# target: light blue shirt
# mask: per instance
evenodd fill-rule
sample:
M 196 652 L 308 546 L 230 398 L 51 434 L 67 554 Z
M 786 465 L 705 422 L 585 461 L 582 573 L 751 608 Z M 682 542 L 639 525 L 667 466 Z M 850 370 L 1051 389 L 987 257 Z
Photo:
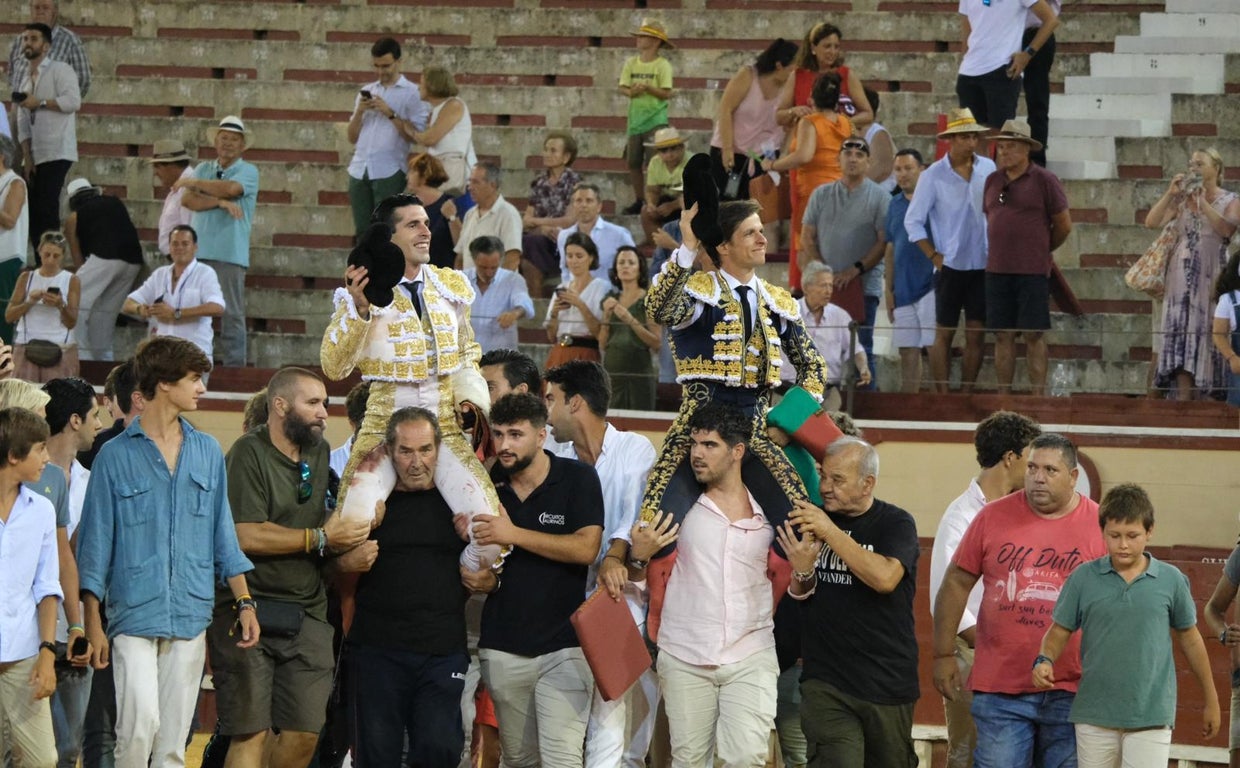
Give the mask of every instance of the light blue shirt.
M 198 236 L 198 259 L 202 261 L 213 261 L 234 264 L 248 269 L 249 263 L 250 237 L 259 186 L 259 173 L 257 167 L 238 157 L 228 168 L 221 170 L 218 161 L 202 162 L 194 171 L 194 178 L 202 180 L 222 180 L 238 182 L 243 188 L 242 196 L 233 200 L 242 210 L 242 219 L 234 219 L 227 211 L 217 208 L 195 212 L 191 223 Z
M 375 109 L 363 112 L 361 128 L 354 153 L 348 168 L 348 174 L 355 179 L 381 180 L 405 171 L 409 144 L 396 128 L 396 123 Z M 419 87 L 402 74 L 392 86 L 384 86 L 377 80 L 361 88 L 381 97 L 400 119 L 407 121 L 418 131 L 425 131 L 431 107 L 421 99 Z M 354 111 L 359 108 L 361 97 L 360 90 L 355 96 Z
M 629 229 L 607 222 L 600 215 L 589 233 L 599 252 L 599 266 L 590 272 L 596 277 L 610 283 L 609 271 L 614 263 L 616 252 L 623 246 L 634 246 L 634 241 Z M 574 224 L 569 227 L 561 230 L 557 238 L 557 251 L 559 255 L 561 272 L 561 283 L 569 283 L 572 279 L 567 267 L 564 247 L 568 236 L 578 231 L 578 225 Z
M 37 606 L 47 596 L 63 597 L 59 581 L 59 562 L 57 549 L 55 512 L 51 502 L 23 486 L 13 504 L 7 522 L 0 522 L 0 599 L 0 663 L 9 663 L 26 659 L 37 654 L 41 640 L 38 627 Z
M 106 601 L 110 636 L 125 635 L 152 638 L 194 638 L 205 629 L 212 615 L 216 581 L 244 573 L 254 568 L 239 547 L 227 495 L 224 457 L 217 441 L 180 418 L 183 440 L 174 472 L 170 473 L 156 444 L 144 433 L 139 416 L 122 433 L 102 447 L 93 464 L 84 504 L 85 513 L 78 529 L 78 559 L 81 589 Z
M 535 316 L 533 306 L 524 278 L 515 271 L 499 268 L 492 282 L 484 293 L 477 283 L 476 268 L 469 268 L 464 272 L 477 297 L 472 305 L 470 318 L 476 340 L 484 353 L 499 349 L 518 349 L 518 325 L 515 321 L 507 330 L 500 327 L 496 319 L 500 314 L 521 307 L 527 318 Z
M 952 169 L 948 154 L 925 169 L 919 178 L 914 195 L 905 218 L 905 225 L 909 240 L 914 243 L 929 238 L 935 249 L 944 255 L 944 266 L 957 270 L 980 270 L 986 267 L 988 248 L 985 217 L 981 208 L 985 179 L 996 170 L 995 162 L 975 154 L 971 179 L 967 181 Z

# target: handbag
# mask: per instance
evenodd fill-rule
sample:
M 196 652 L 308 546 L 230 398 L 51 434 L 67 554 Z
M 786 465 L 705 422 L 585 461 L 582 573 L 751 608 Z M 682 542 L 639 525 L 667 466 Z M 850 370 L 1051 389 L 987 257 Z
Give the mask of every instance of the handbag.
M 761 206 L 759 214 L 762 222 L 767 223 L 780 220 L 781 216 L 780 195 L 780 187 L 776 184 L 769 174 L 765 173 L 753 178 L 749 182 L 749 197 Z
M 1131 266 L 1125 275 L 1125 283 L 1135 290 L 1143 292 L 1154 298 L 1163 298 L 1167 261 L 1177 239 L 1176 226 L 1178 220 L 1173 218 L 1163 229 L 1157 238 L 1138 260 Z
M 42 339 L 33 339 L 24 343 L 24 351 L 26 359 L 33 364 L 42 368 L 50 368 L 59 364 L 63 355 L 63 350 L 60 345 L 54 342 Z
M 264 636 L 280 638 L 292 638 L 297 636 L 300 632 L 305 615 L 304 608 L 299 604 L 291 602 L 268 599 L 256 599 L 256 609 L 261 631 Z

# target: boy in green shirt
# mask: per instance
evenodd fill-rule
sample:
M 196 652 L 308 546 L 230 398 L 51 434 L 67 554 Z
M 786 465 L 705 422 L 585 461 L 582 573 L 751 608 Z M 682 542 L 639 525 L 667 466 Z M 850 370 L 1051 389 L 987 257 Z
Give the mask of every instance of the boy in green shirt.
M 1043 639 L 1040 655 L 1034 660 L 1033 681 L 1039 688 L 1050 688 L 1054 682 L 1053 664 L 1074 630 L 1081 629 L 1082 676 L 1070 717 L 1076 728 L 1078 766 L 1082 767 L 1119 765 L 1165 766 L 1168 760 L 1176 705 L 1176 679 L 1170 639 L 1173 635 L 1204 693 L 1203 738 L 1213 738 L 1220 724 L 1220 709 L 1204 644 L 1196 626 L 1196 613 L 1187 578 L 1178 569 L 1145 553 L 1154 526 L 1154 510 L 1146 492 L 1136 484 L 1120 484 L 1105 495 L 1098 513 L 1109 555 L 1079 566 L 1066 581 L 1052 614 L 1053 623 Z
M 619 91 L 630 99 L 627 120 L 627 141 L 625 156 L 636 201 L 623 212 L 632 215 L 640 212 L 644 198 L 644 179 L 645 143 L 657 128 L 668 125 L 667 102 L 672 94 L 673 71 L 669 62 L 658 54 L 661 48 L 673 47 L 662 24 L 650 19 L 645 19 L 639 29 L 633 33 L 638 54 L 626 60 L 619 81 Z

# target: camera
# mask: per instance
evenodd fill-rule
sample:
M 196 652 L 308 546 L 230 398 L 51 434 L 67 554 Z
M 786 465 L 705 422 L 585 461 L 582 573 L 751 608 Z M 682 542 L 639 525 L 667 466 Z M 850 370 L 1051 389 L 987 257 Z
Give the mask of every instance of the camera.
M 1185 176 L 1183 183 L 1184 191 L 1189 194 L 1194 193 L 1202 188 L 1203 183 L 1202 174 L 1195 172 L 1191 172 Z

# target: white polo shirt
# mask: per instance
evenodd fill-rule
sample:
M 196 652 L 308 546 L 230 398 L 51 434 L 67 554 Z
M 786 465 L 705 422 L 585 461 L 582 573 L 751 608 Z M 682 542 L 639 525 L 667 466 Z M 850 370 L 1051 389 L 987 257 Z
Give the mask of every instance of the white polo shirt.
M 138 289 L 129 294 L 128 298 L 140 304 L 153 304 L 161 299 L 175 309 L 194 307 L 207 303 L 216 303 L 227 308 L 215 271 L 195 259 L 187 267 L 174 289 L 172 285 L 172 265 L 157 268 Z M 149 324 L 152 335 L 164 335 L 175 336 L 192 342 L 201 348 L 210 359 L 213 349 L 213 334 L 210 317 L 201 316 L 192 319 L 166 323 L 151 317 Z

